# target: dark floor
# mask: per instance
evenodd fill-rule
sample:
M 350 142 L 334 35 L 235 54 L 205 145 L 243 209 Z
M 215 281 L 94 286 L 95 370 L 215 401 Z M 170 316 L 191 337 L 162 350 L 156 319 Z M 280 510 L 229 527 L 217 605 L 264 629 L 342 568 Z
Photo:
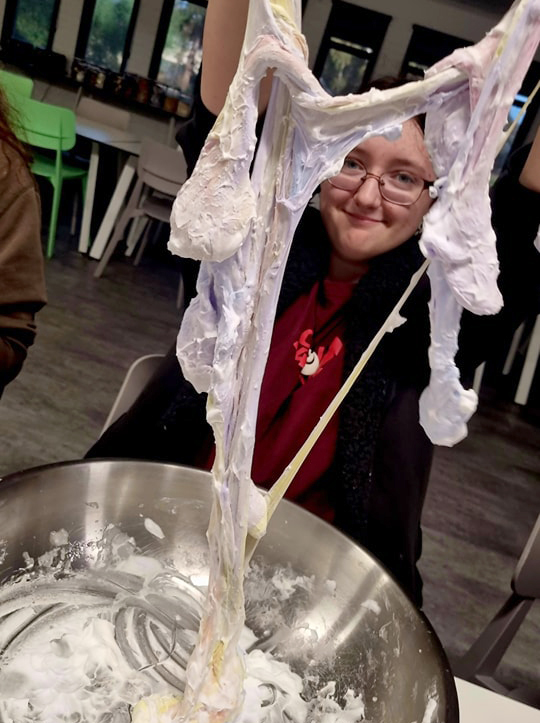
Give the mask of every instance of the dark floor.
M 468 438 L 453 449 L 437 448 L 423 521 L 425 542 L 421 568 L 425 582 L 425 610 L 444 644 L 451 660 L 465 651 L 510 594 L 510 581 L 518 558 L 540 512 L 540 428 L 524 420 L 516 405 L 496 399 L 482 397 L 478 413 L 470 422 Z M 540 692 L 540 602 L 532 609 L 504 658 L 498 672 L 503 681 L 510 685 L 532 685 Z
M 76 242 L 59 241 L 56 257 L 47 263 L 49 305 L 38 315 L 39 334 L 22 373 L 6 390 L 0 404 L 0 476 L 42 463 L 80 458 L 97 437 L 129 364 L 140 355 L 166 351 L 178 328 L 178 313 L 175 306 L 178 272 L 164 254 L 148 253 L 136 269 L 125 257 L 114 258 L 102 279 L 92 278 L 96 262 L 76 253 Z M 453 449 L 438 448 L 424 515 L 424 551 L 421 566 L 425 582 L 425 611 L 452 660 L 465 651 L 509 594 L 512 571 L 540 509 L 540 427 L 527 420 L 519 408 L 496 393 L 484 395 L 466 440 Z M 516 684 L 528 683 L 540 690 L 540 604 L 535 604 L 500 667 L 500 678 Z

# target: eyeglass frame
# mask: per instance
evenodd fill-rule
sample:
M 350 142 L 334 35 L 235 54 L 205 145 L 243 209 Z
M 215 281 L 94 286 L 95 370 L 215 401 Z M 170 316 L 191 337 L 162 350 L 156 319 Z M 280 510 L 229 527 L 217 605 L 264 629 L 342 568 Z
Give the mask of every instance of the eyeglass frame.
M 360 189 L 368 178 L 371 177 L 377 180 L 379 192 L 382 199 L 387 202 L 396 205 L 407 207 L 414 205 L 420 198 L 424 190 L 428 189 L 428 194 L 430 199 L 434 200 L 438 198 L 438 190 L 435 184 L 437 181 L 429 181 L 420 177 L 420 179 L 423 183 L 423 187 L 417 198 L 409 203 L 402 203 L 390 200 L 385 197 L 382 191 L 384 184 L 382 178 L 386 173 L 379 175 L 369 172 L 364 164 L 355 158 L 355 162 L 359 164 L 365 170 L 365 174 L 360 181 L 356 188 L 350 190 L 341 188 L 332 182 L 341 172 L 332 177 L 327 179 L 330 184 L 335 188 L 354 194 Z

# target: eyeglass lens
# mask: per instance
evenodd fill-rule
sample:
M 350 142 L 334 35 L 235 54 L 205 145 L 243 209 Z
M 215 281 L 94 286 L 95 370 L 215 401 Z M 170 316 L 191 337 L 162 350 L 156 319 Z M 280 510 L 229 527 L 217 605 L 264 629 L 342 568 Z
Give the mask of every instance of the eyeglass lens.
M 370 174 L 362 163 L 354 159 L 345 159 L 344 164 L 339 174 L 330 179 L 331 184 L 338 188 L 352 192 L 357 190 L 368 177 L 374 177 L 378 182 L 380 194 L 385 200 L 402 205 L 409 205 L 415 203 L 421 195 L 425 185 L 423 180 L 406 171 L 397 171 L 383 174 L 379 177 L 374 174 Z

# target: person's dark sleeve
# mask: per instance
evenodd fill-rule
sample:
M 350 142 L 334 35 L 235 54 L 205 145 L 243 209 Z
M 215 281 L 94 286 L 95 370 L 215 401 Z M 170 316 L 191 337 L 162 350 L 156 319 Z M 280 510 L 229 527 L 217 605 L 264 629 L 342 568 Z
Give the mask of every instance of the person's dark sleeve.
M 377 441 L 373 465 L 373 477 L 366 535 L 370 549 L 394 575 L 418 606 L 422 606 L 422 580 L 417 568 L 422 546 L 420 523 L 432 464 L 433 447 L 419 421 L 419 396 L 429 382 L 430 372 L 427 357 L 427 346 L 430 334 L 428 308 L 430 289 L 428 278 L 425 274 L 401 312 L 408 321 L 390 334 L 387 340 L 388 354 L 393 363 L 392 382 Z
M 456 360 L 464 379 L 470 382 L 477 366 L 488 359 L 496 357 L 508 349 L 514 331 L 530 314 L 535 315 L 540 308 L 540 255 L 534 245 L 540 221 L 540 194 L 526 188 L 518 182 L 531 145 L 522 148 L 512 155 L 507 167 L 492 190 L 492 223 L 497 239 L 497 251 L 500 268 L 498 283 L 505 304 L 499 313 L 491 316 L 478 316 L 465 311 L 462 320 L 459 342 L 459 350 Z
M 397 388 L 383 419 L 375 453 L 372 490 L 366 535 L 369 542 L 369 549 L 387 566 L 418 606 L 422 606 L 422 580 L 417 568 L 422 546 L 420 522 L 430 475 L 433 453 L 433 446 L 419 422 L 419 390 L 415 387 Z
M 176 135 L 176 141 L 181 148 L 186 161 L 188 177 L 191 176 L 198 158 L 208 135 L 215 122 L 216 118 L 204 105 L 200 96 L 199 80 L 196 88 L 193 106 L 190 118 L 178 127 Z M 182 272 L 184 283 L 185 302 L 186 306 L 196 294 L 196 283 L 201 262 L 184 258 L 182 262 Z
M 200 96 L 200 88 L 197 86 L 192 110 L 190 118 L 179 126 L 176 136 L 176 141 L 181 148 L 185 157 L 187 166 L 188 176 L 192 174 L 195 165 L 209 133 L 215 122 L 216 118 L 204 105 Z
M 176 356 L 176 345 L 173 344 L 157 369 L 129 410 L 107 429 L 86 454 L 85 458 L 123 458 L 151 460 L 196 466 L 199 452 L 211 431 L 206 421 L 205 410 L 206 396 L 196 392 L 190 383 L 184 379 Z
M 20 306 L 15 309 L 0 306 L 0 393 L 6 385 L 14 379 L 20 371 L 26 358 L 28 349 L 34 341 L 36 330 L 33 313 L 21 311 Z
M 201 98 L 199 85 L 197 85 L 192 110 L 189 119 L 179 125 L 176 135 L 176 141 L 182 150 L 186 160 L 188 176 L 192 174 L 194 168 L 207 137 L 213 126 L 216 120 L 216 116 L 211 113 L 205 106 Z M 265 114 L 261 113 L 257 122 L 256 132 L 257 138 L 260 138 L 263 124 L 264 124 Z
M 3 144 L 0 150 L 0 392 L 19 372 L 26 357 L 28 348 L 34 342 L 36 331 L 34 315 L 46 302 L 43 258 L 40 233 L 41 221 L 40 205 L 37 189 L 24 162 L 16 150 Z

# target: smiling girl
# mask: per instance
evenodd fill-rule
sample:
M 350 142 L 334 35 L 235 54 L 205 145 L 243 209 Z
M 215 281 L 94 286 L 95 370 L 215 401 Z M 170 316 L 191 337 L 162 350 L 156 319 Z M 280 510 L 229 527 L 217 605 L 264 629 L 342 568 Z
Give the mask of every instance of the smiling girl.
M 320 185 L 320 210 L 309 205 L 296 231 L 283 280 L 268 360 L 260 396 L 252 474 L 255 484 L 271 487 L 305 440 L 422 263 L 418 242 L 422 219 L 435 200 L 434 173 L 418 118 L 404 122 L 400 138 L 371 137 L 346 156 L 339 174 Z M 339 527 L 373 553 L 394 575 L 412 598 L 421 605 L 421 580 L 416 567 L 421 549 L 420 519 L 430 472 L 432 446 L 419 423 L 418 399 L 429 378 L 427 351 L 429 340 L 428 302 L 429 282 L 424 278 L 401 311 L 407 322 L 385 337 L 301 468 L 285 496 Z M 123 456 L 170 461 L 209 469 L 213 461 L 213 438 L 205 417 L 205 400 L 182 378 L 173 345 L 162 366 L 131 409 L 96 442 L 88 456 Z M 247 0 L 210 0 L 205 24 L 201 86 L 191 120 L 180 128 L 178 139 L 191 169 L 222 106 L 238 60 L 247 13 Z M 261 108 L 268 98 L 268 77 L 261 86 Z

